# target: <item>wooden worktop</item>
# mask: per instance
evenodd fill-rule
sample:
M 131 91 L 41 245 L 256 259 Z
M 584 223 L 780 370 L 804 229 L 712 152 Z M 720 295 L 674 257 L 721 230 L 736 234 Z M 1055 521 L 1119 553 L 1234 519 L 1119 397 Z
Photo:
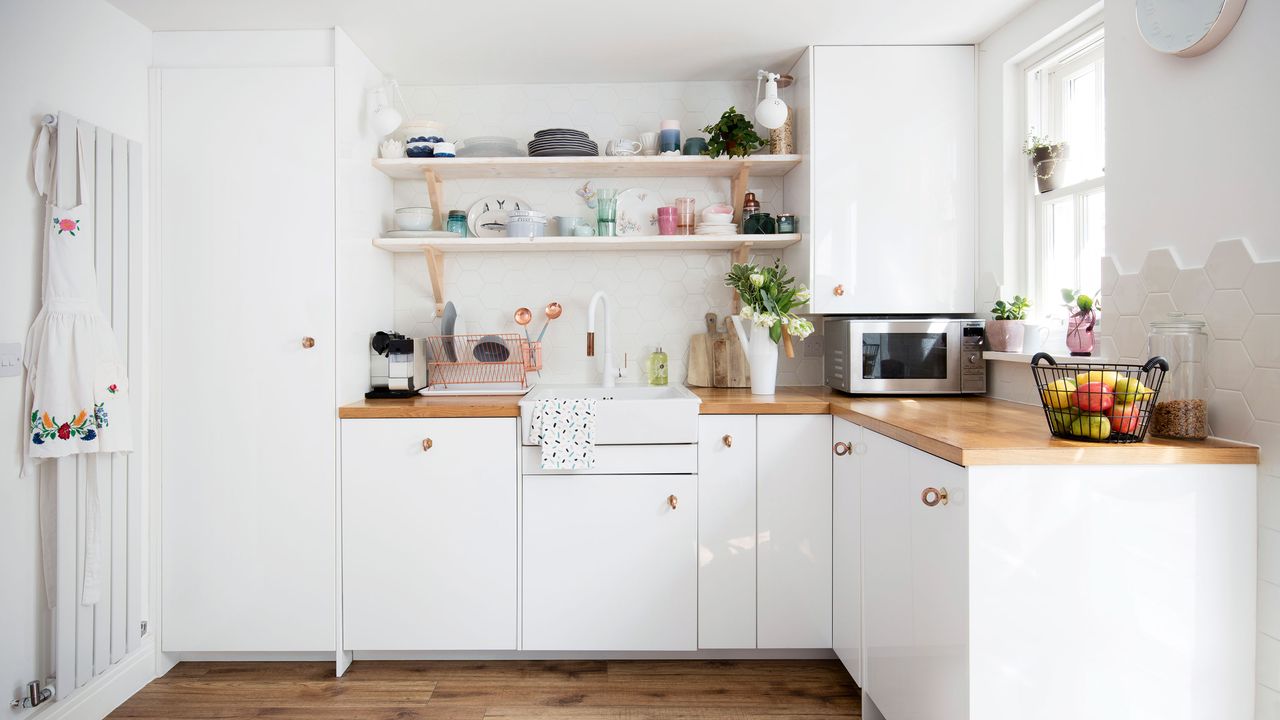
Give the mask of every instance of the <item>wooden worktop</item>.
M 1106 464 L 1258 464 L 1260 454 L 1256 446 L 1214 438 L 1203 441 L 1178 441 L 1149 437 L 1145 443 L 1113 444 L 1065 440 L 1051 436 L 1040 408 L 983 397 L 852 397 L 823 388 L 779 387 L 773 396 L 752 395 L 747 389 L 691 388 L 702 400 L 700 414 L 832 414 L 959 465 Z M 361 401 L 339 408 L 340 418 L 424 418 L 519 417 L 518 396 L 473 396 Z

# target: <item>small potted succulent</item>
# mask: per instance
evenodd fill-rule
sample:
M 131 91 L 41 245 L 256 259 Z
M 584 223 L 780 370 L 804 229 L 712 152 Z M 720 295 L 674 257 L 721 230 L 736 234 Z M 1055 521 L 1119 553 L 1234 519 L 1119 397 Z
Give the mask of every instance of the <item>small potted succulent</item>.
M 1052 141 L 1048 136 L 1038 136 L 1033 133 L 1028 135 L 1022 151 L 1031 158 L 1037 181 L 1039 193 L 1049 192 L 1057 188 L 1062 176 L 1062 165 L 1066 162 L 1067 155 L 1065 143 Z
M 756 133 L 754 124 L 733 106 L 723 113 L 718 122 L 704 127 L 702 131 L 708 133 L 706 154 L 714 158 L 726 154 L 732 157 L 745 157 L 765 144 L 766 140 Z
M 1063 288 L 1061 292 L 1065 305 L 1069 313 L 1066 337 L 1066 344 L 1072 356 L 1090 356 L 1094 348 L 1095 340 L 1095 330 L 1101 319 L 1101 311 L 1099 303 L 1090 296 L 1069 288 Z
M 991 310 L 992 318 L 986 323 L 985 330 L 987 341 L 992 351 L 1020 353 L 1024 344 L 1026 311 L 1031 304 L 1029 300 L 1016 294 L 1010 303 L 999 299 Z

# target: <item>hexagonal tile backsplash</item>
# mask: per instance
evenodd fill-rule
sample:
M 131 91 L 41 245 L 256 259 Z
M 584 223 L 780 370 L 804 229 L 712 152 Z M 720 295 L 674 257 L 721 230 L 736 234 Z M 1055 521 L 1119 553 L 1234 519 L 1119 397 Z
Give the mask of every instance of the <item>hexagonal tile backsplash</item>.
M 600 359 L 585 357 L 586 305 L 595 290 L 605 290 L 611 300 L 614 356 L 620 366 L 626 353 L 628 381 L 644 381 L 643 362 L 658 344 L 669 354 L 671 382 L 684 382 L 690 336 L 705 331 L 704 316 L 709 310 L 722 318 L 731 311 L 732 296 L 721 280 L 729 265 L 728 253 L 595 252 L 587 253 L 495 253 L 446 255 L 444 270 L 445 296 L 455 303 L 467 332 L 518 332 L 511 316 L 517 307 L 530 307 L 536 317 L 529 329 L 534 335 L 542 328 L 544 304 L 554 300 L 564 305 L 564 314 L 550 326 L 545 339 L 543 381 L 575 383 L 598 381 Z M 609 138 L 638 138 L 640 132 L 655 130 L 662 119 L 679 119 L 685 137 L 696 135 L 731 105 L 749 113 L 756 86 L 749 82 L 694 82 L 682 83 L 405 87 L 406 100 L 417 115 L 443 123 L 445 136 L 451 140 L 483 135 L 504 135 L 525 143 L 537 129 L 566 126 L 587 131 L 602 147 Z M 574 215 L 593 220 L 594 214 L 574 192 L 589 178 L 569 179 L 447 181 L 444 186 L 446 209 L 466 209 L 486 195 L 501 193 L 514 195 L 552 216 Z M 418 337 L 439 333 L 433 293 L 422 256 L 408 254 L 395 257 L 395 330 Z M 728 180 L 700 178 L 591 178 L 593 187 L 642 187 L 658 193 L 668 203 L 681 196 L 694 196 L 699 207 L 730 200 Z M 814 336 L 796 347 L 796 359 L 780 358 L 779 384 L 822 384 L 821 338 Z M 787 210 L 781 178 L 753 178 L 749 184 L 767 212 Z M 430 205 L 423 182 L 397 181 L 391 208 Z M 772 256 L 759 256 L 756 262 L 772 262 Z

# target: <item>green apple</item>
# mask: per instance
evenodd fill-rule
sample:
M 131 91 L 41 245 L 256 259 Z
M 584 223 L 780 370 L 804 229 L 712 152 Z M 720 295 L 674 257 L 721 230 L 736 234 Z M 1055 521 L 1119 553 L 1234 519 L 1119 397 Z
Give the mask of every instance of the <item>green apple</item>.
M 1148 400 L 1153 393 L 1151 389 L 1142 384 L 1138 377 L 1119 377 L 1114 387 L 1117 405 L 1131 405 L 1139 401 Z
M 1100 414 L 1086 413 L 1075 420 L 1072 424 L 1069 433 L 1075 436 L 1096 440 L 1106 440 L 1111 433 L 1111 426 L 1108 418 Z
M 1053 410 L 1049 412 L 1049 419 L 1052 430 L 1056 432 L 1069 433 L 1072 425 L 1080 414 L 1079 410 L 1075 408 L 1067 408 L 1060 410 Z

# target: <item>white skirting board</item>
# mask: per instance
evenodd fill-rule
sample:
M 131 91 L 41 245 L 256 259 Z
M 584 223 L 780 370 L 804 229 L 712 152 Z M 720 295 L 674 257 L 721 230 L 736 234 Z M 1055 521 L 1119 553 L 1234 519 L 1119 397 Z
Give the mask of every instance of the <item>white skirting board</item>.
M 149 636 L 143 639 L 139 647 L 83 688 L 67 699 L 49 703 L 30 716 L 29 720 L 98 720 L 104 718 L 155 678 L 155 654 L 153 637 Z
M 527 660 L 794 660 L 837 659 L 834 650 L 818 648 L 814 649 L 740 649 L 657 652 L 644 651 L 616 652 L 529 651 L 489 651 L 485 652 L 453 651 L 420 652 L 406 651 L 360 651 L 354 653 L 354 661 L 373 660 L 384 661 L 437 660 L 451 661 Z

